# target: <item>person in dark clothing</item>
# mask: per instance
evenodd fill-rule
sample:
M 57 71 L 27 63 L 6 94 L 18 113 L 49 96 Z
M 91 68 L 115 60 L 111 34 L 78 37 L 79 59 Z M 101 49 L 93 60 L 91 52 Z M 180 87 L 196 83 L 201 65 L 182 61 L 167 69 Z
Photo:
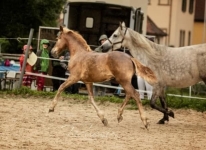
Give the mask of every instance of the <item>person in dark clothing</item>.
M 55 58 L 60 60 L 53 60 L 51 61 L 52 69 L 52 76 L 61 78 L 65 78 L 65 69 L 61 67 L 60 62 L 60 61 L 64 59 L 64 57 L 65 51 L 63 51 L 59 56 L 58 58 Z M 64 81 L 65 80 L 56 79 L 52 79 L 53 88 L 53 92 L 57 91 L 60 86 Z M 51 47 L 53 48 L 55 46 L 56 42 L 54 43 L 53 43 Z M 50 58 L 54 58 L 51 53 L 50 54 Z M 58 37 L 60 33 L 59 31 L 56 36 Z
M 69 62 L 68 61 L 70 58 L 70 54 L 68 50 L 67 52 L 65 52 L 64 58 L 60 63 L 61 67 L 64 69 L 65 73 L 64 73 L 66 78 L 68 78 L 69 74 L 68 65 Z M 76 83 L 66 88 L 65 91 L 66 93 L 75 94 L 79 93 L 79 87 L 80 87 L 79 83 Z
M 60 66 L 60 62 L 53 60 L 52 63 L 52 68 L 53 66 L 52 71 L 52 76 L 62 78 L 66 77 L 65 76 L 65 70 Z M 62 80 L 56 79 L 52 79 L 53 87 L 53 92 L 57 91 L 60 86 L 64 81 Z M 61 59 L 60 57 L 59 59 Z
M 64 59 L 64 52 L 60 54 L 59 60 L 52 60 L 52 76 L 61 78 L 65 78 L 65 69 L 61 67 L 60 62 L 60 61 Z M 65 80 L 53 79 L 52 80 L 53 88 L 53 92 L 57 91 L 60 86 L 64 81 Z M 51 54 L 50 53 L 50 57 L 53 58 Z

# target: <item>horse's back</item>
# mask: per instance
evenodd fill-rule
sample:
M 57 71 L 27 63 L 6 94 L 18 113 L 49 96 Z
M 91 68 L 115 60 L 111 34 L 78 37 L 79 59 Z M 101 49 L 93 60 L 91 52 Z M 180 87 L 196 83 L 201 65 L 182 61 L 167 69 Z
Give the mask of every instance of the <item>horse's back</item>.
M 72 73 L 79 74 L 80 78 L 80 80 L 90 82 L 99 82 L 113 78 L 120 78 L 124 80 L 126 80 L 131 79 L 135 71 L 131 58 L 128 54 L 121 52 L 114 51 L 114 52 L 103 53 L 91 52 L 87 52 L 82 55 L 75 56 L 75 58 L 72 58 L 70 64 L 70 68 Z
M 112 52 L 108 52 L 108 58 L 107 63 L 109 67 L 110 65 L 111 70 L 118 69 L 119 72 L 125 72 L 123 73 L 130 72 L 132 73 L 130 74 L 134 74 L 134 70 L 135 71 L 133 63 L 131 59 L 131 58 L 132 57 L 127 54 L 123 52 L 113 51 Z

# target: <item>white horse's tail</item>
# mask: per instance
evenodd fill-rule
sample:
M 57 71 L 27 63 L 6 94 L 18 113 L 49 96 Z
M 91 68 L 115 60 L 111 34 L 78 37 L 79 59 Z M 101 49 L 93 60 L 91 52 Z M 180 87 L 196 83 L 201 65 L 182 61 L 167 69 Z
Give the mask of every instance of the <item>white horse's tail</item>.
M 153 71 L 149 68 L 141 64 L 137 59 L 133 58 L 130 59 L 133 61 L 133 62 L 135 66 L 136 72 L 138 75 L 139 76 L 140 76 L 150 84 L 155 84 L 157 81 L 157 79 Z

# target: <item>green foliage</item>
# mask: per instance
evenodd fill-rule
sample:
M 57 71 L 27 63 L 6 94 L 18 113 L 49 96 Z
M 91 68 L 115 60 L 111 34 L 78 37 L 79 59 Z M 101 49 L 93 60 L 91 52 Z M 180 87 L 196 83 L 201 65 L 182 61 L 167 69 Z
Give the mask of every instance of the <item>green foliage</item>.
M 182 108 L 185 109 L 191 109 L 203 112 L 206 111 L 206 100 L 195 99 L 183 98 L 181 97 L 167 96 L 167 103 L 169 108 L 178 109 Z M 25 98 L 34 97 L 40 98 L 42 100 L 53 99 L 56 93 L 57 92 L 53 92 L 35 91 L 30 89 L 26 87 L 21 87 L 20 89 L 16 89 L 11 91 L 10 90 L 6 90 L 0 91 L 0 93 L 4 98 L 4 95 L 15 96 L 20 96 Z M 99 97 L 95 97 L 95 101 L 98 101 L 103 104 L 106 102 L 118 103 L 122 103 L 124 99 L 125 98 L 114 96 L 97 96 Z M 61 96 L 64 98 L 67 98 L 77 100 L 77 102 L 80 101 L 87 101 L 88 99 L 88 95 L 74 94 L 67 94 L 63 93 Z M 128 102 L 128 104 L 131 106 L 127 109 L 137 109 L 136 103 L 133 99 Z M 150 107 L 150 100 L 142 100 L 142 104 L 145 106 Z M 177 91 L 173 89 L 170 89 L 170 93 L 172 90 L 174 90 L 173 92 L 179 93 L 180 91 L 177 90 Z M 160 104 L 159 100 L 157 100 L 156 104 L 160 106 Z
M 34 30 L 34 36 L 36 36 L 37 35 L 39 26 L 57 26 L 57 20 L 67 0 L 15 0 L 1 0 L 0 3 L 0 15 L 1 13 L 0 22 L 0 38 L 11 38 L 24 37 L 28 37 L 31 28 L 35 29 Z M 7 41 L 9 41 L 10 45 L 6 45 L 5 49 L 7 53 L 16 53 L 16 51 L 18 47 L 18 41 L 16 40 L 11 39 Z

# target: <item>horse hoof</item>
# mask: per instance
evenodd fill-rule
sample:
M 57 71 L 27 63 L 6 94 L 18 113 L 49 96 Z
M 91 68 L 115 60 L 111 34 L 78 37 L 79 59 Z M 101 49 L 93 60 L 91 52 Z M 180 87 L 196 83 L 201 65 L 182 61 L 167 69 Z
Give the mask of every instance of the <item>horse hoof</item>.
M 49 113 L 52 112 L 54 112 L 54 109 L 49 109 Z
M 107 118 L 106 120 L 105 117 L 102 121 L 102 122 L 104 125 L 105 126 L 109 125 L 108 124 Z
M 149 129 L 148 128 L 149 124 L 146 124 L 145 127 L 148 131 Z
M 149 124 L 148 120 L 145 125 L 145 127 L 148 131 Z
M 160 119 L 162 120 L 159 120 L 157 124 L 165 124 L 164 120 Z
M 174 118 L 174 114 L 173 111 L 169 111 L 168 114 L 170 116 Z
M 117 118 L 119 124 L 123 119 L 123 117 L 121 116 Z

